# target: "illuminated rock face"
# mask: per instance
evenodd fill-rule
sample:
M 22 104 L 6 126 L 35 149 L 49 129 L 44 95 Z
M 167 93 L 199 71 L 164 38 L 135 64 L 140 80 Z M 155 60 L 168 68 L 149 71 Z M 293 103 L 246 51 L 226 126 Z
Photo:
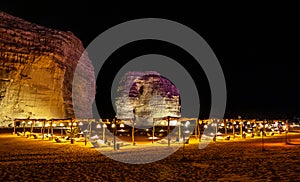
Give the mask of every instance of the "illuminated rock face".
M 85 52 L 80 40 L 71 33 L 50 29 L 30 23 L 0 11 L 0 125 L 4 125 L 11 122 L 14 118 L 63 118 L 74 117 L 72 105 L 72 84 L 74 72 L 79 59 L 82 55 L 84 61 L 79 63 L 83 69 L 82 77 L 77 79 L 82 80 L 81 84 L 85 85 L 85 77 L 93 77 L 93 67 Z M 84 89 L 77 91 L 82 98 L 80 100 L 83 107 L 90 111 L 92 110 L 89 104 L 91 98 L 87 97 Z M 79 84 L 77 88 L 81 87 Z
M 121 119 L 135 118 L 136 122 L 136 126 L 139 128 L 144 128 L 152 126 L 153 118 L 160 118 L 168 116 L 180 117 L 180 98 L 179 91 L 174 84 L 173 84 L 167 79 L 157 73 L 158 72 L 149 71 L 147 72 L 129 72 L 124 76 L 120 82 L 118 90 L 118 96 L 115 103 L 117 111 L 117 117 Z

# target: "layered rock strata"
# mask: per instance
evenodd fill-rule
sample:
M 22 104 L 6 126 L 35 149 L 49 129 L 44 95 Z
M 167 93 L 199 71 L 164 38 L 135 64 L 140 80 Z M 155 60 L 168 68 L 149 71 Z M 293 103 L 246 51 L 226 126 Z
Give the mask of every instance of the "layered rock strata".
M 80 97 L 80 104 L 83 106 L 77 106 L 78 110 L 83 112 L 86 117 L 91 116 L 91 105 L 93 81 L 94 76 L 93 69 L 91 62 L 88 58 L 81 41 L 70 32 L 65 32 L 43 27 L 12 16 L 0 11 L 0 121 L 2 124 L 13 121 L 14 118 L 43 118 L 47 119 L 54 118 L 65 118 L 74 117 L 72 98 L 72 87 L 74 72 L 78 64 L 82 73 L 76 78 L 81 80 L 81 85 L 77 85 L 73 88 L 77 88 L 76 93 L 73 97 Z M 80 57 L 83 59 L 78 63 Z M 84 86 L 89 84 L 89 87 Z

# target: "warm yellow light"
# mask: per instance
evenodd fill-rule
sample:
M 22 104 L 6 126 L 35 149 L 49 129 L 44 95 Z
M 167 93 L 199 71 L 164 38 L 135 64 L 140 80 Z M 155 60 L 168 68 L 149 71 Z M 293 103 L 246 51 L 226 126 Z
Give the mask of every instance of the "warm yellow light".
M 77 126 L 77 123 L 73 123 L 73 126 Z
M 50 126 L 47 122 L 45 125 L 45 127 L 49 127 Z
M 71 124 L 73 123 L 68 123 L 69 126 L 73 125 Z
M 121 123 L 120 126 L 122 128 L 124 128 L 125 127 L 123 123 Z
M 247 124 L 250 125 L 250 121 L 248 121 Z
M 111 128 L 115 128 L 117 126 L 113 123 L 111 126 Z
M 38 123 L 40 124 L 37 126 L 42 127 L 42 123 Z
M 107 128 L 107 125 L 105 124 L 103 124 L 103 128 Z
M 63 127 L 65 125 L 62 123 L 60 123 L 59 126 Z
M 81 122 L 80 121 L 78 125 L 82 126 L 84 124 Z
M 56 127 L 57 125 L 55 123 L 51 126 Z
M 221 123 L 221 126 L 224 126 L 224 123 Z
M 185 124 L 186 128 L 187 127 L 190 125 L 190 121 L 187 121 Z

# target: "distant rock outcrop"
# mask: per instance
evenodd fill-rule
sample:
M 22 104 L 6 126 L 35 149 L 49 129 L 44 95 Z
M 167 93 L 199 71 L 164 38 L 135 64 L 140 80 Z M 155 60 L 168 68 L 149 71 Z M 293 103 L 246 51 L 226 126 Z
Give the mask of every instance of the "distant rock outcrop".
M 72 87 L 74 73 L 77 65 L 80 65 L 81 74 L 76 78 L 80 80 L 80 85 L 73 86 L 76 93 L 73 97 L 80 97 L 80 105 L 76 106 L 81 113 L 86 117 L 92 116 L 91 110 L 91 105 L 93 97 L 94 83 L 94 75 L 92 63 L 88 58 L 81 41 L 70 32 L 65 32 L 43 27 L 12 16 L 0 11 L 0 125 L 11 121 L 15 118 L 65 118 L 74 117 L 72 101 Z
M 120 81 L 118 89 L 118 97 L 116 97 L 115 104 L 117 112 L 117 117 L 121 119 L 131 119 L 135 118 L 137 128 L 146 128 L 152 126 L 153 118 L 163 118 L 167 116 L 181 117 L 180 95 L 179 91 L 176 87 L 172 82 L 155 71 L 135 72 L 132 71 L 125 74 Z

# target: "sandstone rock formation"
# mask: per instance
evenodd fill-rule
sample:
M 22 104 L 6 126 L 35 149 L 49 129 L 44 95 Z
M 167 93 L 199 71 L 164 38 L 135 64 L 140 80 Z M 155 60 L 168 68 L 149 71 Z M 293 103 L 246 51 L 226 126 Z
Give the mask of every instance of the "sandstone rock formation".
M 74 117 L 72 99 L 72 89 L 73 77 L 76 66 L 80 65 L 82 73 L 77 77 L 82 85 L 75 85 L 76 94 L 73 97 L 80 97 L 80 105 L 76 107 L 84 113 L 85 118 L 92 116 L 90 103 L 94 93 L 91 92 L 93 84 L 92 82 L 94 77 L 93 68 L 91 62 L 88 58 L 81 41 L 70 32 L 65 32 L 43 27 L 12 16 L 0 11 L 0 125 L 11 121 L 15 118 L 43 118 L 47 119 L 54 118 L 65 118 Z M 81 56 L 82 58 L 80 63 L 78 63 Z M 89 84 L 89 87 L 84 86 Z
M 117 113 L 117 117 L 121 119 L 123 118 L 126 119 L 135 118 L 136 124 L 138 128 L 144 128 L 152 126 L 153 118 L 162 118 L 168 116 L 181 117 L 180 108 L 180 96 L 179 91 L 173 83 L 169 80 L 158 73 L 153 71 L 149 71 L 147 72 L 127 72 L 121 80 L 119 85 L 118 92 L 118 96 L 115 102 Z

